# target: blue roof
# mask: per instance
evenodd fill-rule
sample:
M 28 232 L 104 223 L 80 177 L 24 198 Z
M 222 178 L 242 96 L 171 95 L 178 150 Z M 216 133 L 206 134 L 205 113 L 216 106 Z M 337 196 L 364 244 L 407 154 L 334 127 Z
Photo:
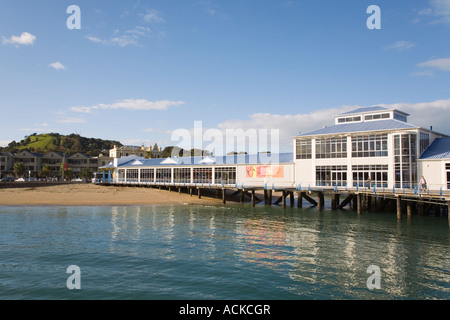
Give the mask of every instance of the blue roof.
M 372 107 L 366 107 L 360 108 L 340 114 L 341 115 L 345 115 L 357 113 L 373 112 L 377 111 L 381 111 L 392 110 L 381 106 L 374 106 Z
M 387 119 L 385 120 L 369 121 L 363 122 L 347 123 L 334 125 L 303 134 L 300 135 L 300 137 L 317 135 L 340 134 L 344 133 L 363 132 L 377 131 L 382 130 L 386 130 L 405 129 L 418 128 L 418 126 L 413 125 L 400 121 L 393 119 Z
M 450 159 L 450 138 L 438 138 L 433 141 L 433 142 L 422 154 L 420 157 L 421 161 L 423 159 Z
M 252 155 L 244 154 L 221 156 L 188 157 L 178 157 L 162 159 L 146 159 L 138 158 L 132 159 L 119 165 L 119 167 L 142 167 L 167 166 L 165 167 L 188 165 L 197 165 L 201 166 L 216 165 L 225 165 L 248 164 L 258 164 L 281 163 L 288 163 L 293 162 L 294 158 L 293 153 L 281 153 L 277 154 L 254 154 Z

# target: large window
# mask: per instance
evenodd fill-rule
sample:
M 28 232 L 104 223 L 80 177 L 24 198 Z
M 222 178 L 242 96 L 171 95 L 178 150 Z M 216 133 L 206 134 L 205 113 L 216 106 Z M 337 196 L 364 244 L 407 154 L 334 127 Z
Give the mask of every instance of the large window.
M 448 163 L 446 164 L 446 168 L 447 184 L 447 189 L 450 189 L 450 163 Z
M 126 172 L 126 181 L 132 181 L 137 182 L 138 180 L 138 169 L 127 169 Z
M 212 168 L 194 168 L 193 171 L 193 182 L 196 183 L 212 183 Z
M 382 134 L 378 135 L 364 135 L 356 136 L 352 137 L 352 157 L 380 157 L 387 156 L 388 154 L 387 138 L 387 134 Z
M 140 172 L 140 181 L 143 182 L 154 182 L 154 169 L 141 169 Z
M 311 139 L 297 139 L 296 142 L 296 159 L 310 159 L 312 158 Z
M 421 132 L 420 133 L 419 150 L 419 155 L 422 154 L 429 145 L 429 134 Z
M 381 187 L 388 187 L 388 165 L 352 165 L 353 179 L 353 186 L 368 187 L 374 187 L 372 186 Z M 367 179 L 370 178 L 370 181 Z
M 156 169 L 156 182 L 170 183 L 171 181 L 171 169 L 169 168 L 163 168 L 161 169 Z
M 388 113 L 384 113 L 382 114 L 366 115 L 365 116 L 365 120 L 373 120 L 382 119 L 386 119 L 390 118 L 390 114 Z
M 189 168 L 174 168 L 174 183 L 190 183 L 191 181 L 191 169 Z
M 341 138 L 336 138 L 316 139 L 316 159 L 325 158 L 347 158 L 347 140 L 346 136 Z
M 219 167 L 215 168 L 215 183 L 218 184 L 235 184 L 236 182 L 236 168 L 234 167 Z
M 316 186 L 345 186 L 347 182 L 347 166 L 316 166 Z
M 398 134 L 394 136 L 394 144 L 395 186 L 397 187 L 412 188 L 417 182 L 417 151 L 416 144 L 417 134 Z
M 361 121 L 361 116 L 355 116 L 353 117 L 346 117 L 338 118 L 338 123 L 355 122 Z

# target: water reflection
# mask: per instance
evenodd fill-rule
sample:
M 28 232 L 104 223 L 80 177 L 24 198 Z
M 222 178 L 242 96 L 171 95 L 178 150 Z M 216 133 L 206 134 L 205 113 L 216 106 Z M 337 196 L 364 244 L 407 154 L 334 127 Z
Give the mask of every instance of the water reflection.
M 173 206 L 155 207 L 111 207 L 111 230 L 110 252 L 132 255 L 144 255 L 171 261 L 195 261 L 199 266 L 215 268 L 217 263 L 233 261 L 236 266 L 244 263 L 275 272 L 281 271 L 291 282 L 284 287 L 291 292 L 308 297 L 320 295 L 324 297 L 407 298 L 433 297 L 433 290 L 449 291 L 450 276 L 448 266 L 448 232 L 431 238 L 421 231 L 421 226 L 414 220 L 396 222 L 395 217 L 368 215 L 360 218 L 352 212 L 336 213 L 307 210 L 292 212 L 269 210 L 250 211 L 246 208 L 239 208 L 188 206 Z M 375 293 L 367 289 L 366 280 L 371 275 L 365 272 L 370 265 L 380 266 L 382 289 Z

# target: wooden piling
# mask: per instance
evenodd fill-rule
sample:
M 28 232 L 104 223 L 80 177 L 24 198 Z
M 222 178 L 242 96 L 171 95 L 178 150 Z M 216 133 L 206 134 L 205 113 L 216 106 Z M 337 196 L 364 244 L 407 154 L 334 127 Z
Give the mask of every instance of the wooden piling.
M 294 194 L 293 192 L 289 192 L 290 198 L 290 207 L 294 207 Z
M 223 204 L 226 204 L 226 189 L 222 189 L 222 196 Z
M 297 207 L 298 208 L 302 208 L 303 192 L 298 192 Z
M 357 195 L 357 211 L 358 215 L 362 214 L 362 195 L 363 194 L 359 193 Z
M 200 188 L 196 189 L 198 190 L 198 199 L 201 199 L 201 189 Z
M 397 212 L 397 219 L 399 219 L 399 221 L 402 217 L 402 207 L 401 196 L 397 196 L 396 202 Z
M 244 203 L 244 195 L 245 197 L 244 191 L 242 188 L 240 191 L 240 203 Z
M 411 218 L 412 214 L 412 205 L 411 201 L 406 201 L 407 217 L 409 219 Z
M 324 206 L 324 193 L 322 192 L 318 192 L 318 210 L 322 210 Z
M 253 188 L 251 191 L 251 204 L 253 208 L 255 205 L 255 191 Z
M 283 191 L 282 194 L 282 208 L 286 208 L 286 191 Z

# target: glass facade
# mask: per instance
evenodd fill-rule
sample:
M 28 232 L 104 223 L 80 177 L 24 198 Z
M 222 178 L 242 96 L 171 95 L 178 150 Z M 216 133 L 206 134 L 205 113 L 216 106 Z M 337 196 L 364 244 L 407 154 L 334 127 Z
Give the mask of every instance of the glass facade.
M 352 137 L 352 157 L 356 158 L 361 157 L 379 157 L 388 156 L 388 151 L 387 134 L 381 134 L 377 135 L 360 135 Z
M 347 158 L 347 140 L 346 136 L 341 138 L 336 138 L 316 139 L 316 159 L 335 158 Z
M 169 168 L 163 168 L 159 169 L 156 169 L 156 182 L 171 183 L 171 169 Z
M 419 152 L 419 155 L 422 154 L 429 145 L 429 134 L 422 132 L 420 132 Z
M 234 167 L 223 167 L 219 168 L 215 168 L 215 183 L 218 184 L 235 184 L 236 182 L 236 168 Z
M 193 182 L 196 183 L 212 183 L 212 168 L 194 168 L 193 171 Z
M 316 186 L 345 186 L 347 183 L 347 166 L 316 166 Z
M 174 168 L 174 175 L 173 182 L 176 183 L 190 183 L 191 181 L 191 169 L 189 168 Z
M 155 172 L 155 170 L 153 169 L 141 169 L 140 172 L 140 182 L 154 182 Z
M 138 175 L 139 170 L 137 169 L 129 169 L 127 170 L 126 171 L 126 181 L 138 182 L 138 181 L 139 173 Z
M 311 159 L 312 157 L 311 139 L 297 139 L 296 142 L 296 159 Z
M 388 187 L 388 165 L 352 165 L 353 181 L 353 186 L 366 187 L 374 187 L 372 186 L 381 187 Z M 370 178 L 370 181 L 367 179 Z
M 417 182 L 417 149 L 416 145 L 417 135 L 412 133 L 410 134 L 398 134 L 394 135 L 394 143 L 395 183 L 395 187 L 412 188 Z

